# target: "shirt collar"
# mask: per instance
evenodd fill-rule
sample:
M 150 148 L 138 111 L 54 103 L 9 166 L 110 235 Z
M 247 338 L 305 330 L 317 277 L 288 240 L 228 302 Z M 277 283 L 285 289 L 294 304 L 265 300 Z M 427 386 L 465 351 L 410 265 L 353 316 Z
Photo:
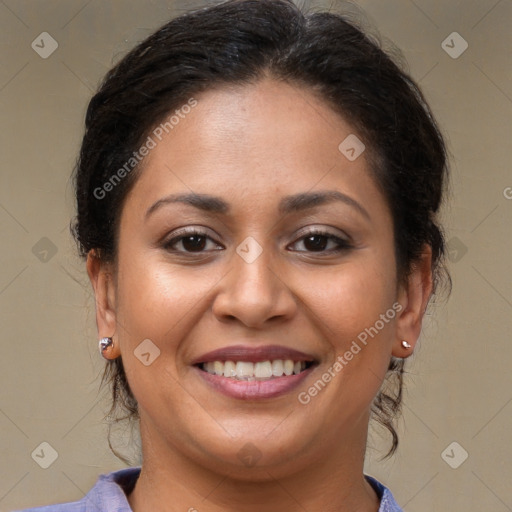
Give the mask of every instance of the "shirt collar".
M 91 490 L 84 498 L 88 506 L 85 512 L 98 512 L 103 509 L 102 506 L 105 502 L 109 504 L 109 511 L 116 512 L 132 512 L 127 499 L 127 495 L 132 491 L 139 476 L 141 470 L 141 466 L 137 466 L 123 469 L 100 475 L 95 485 Z M 380 499 L 380 503 L 379 512 L 403 512 L 396 502 L 390 490 L 374 478 L 365 474 L 366 479 L 374 489 Z

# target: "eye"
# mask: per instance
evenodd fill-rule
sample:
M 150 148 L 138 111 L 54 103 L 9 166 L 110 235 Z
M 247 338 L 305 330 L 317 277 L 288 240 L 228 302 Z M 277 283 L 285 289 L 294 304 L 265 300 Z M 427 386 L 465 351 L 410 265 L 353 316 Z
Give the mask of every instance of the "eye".
M 167 250 L 175 252 L 194 253 L 204 253 L 209 241 L 215 246 L 209 249 L 217 250 L 222 247 L 213 240 L 207 233 L 196 228 L 186 228 L 164 243 L 163 247 Z
M 211 250 L 219 250 L 223 248 L 204 231 L 196 228 L 186 228 L 176 233 L 174 236 L 164 243 L 163 247 L 167 250 L 180 253 L 202 253 Z M 298 252 L 337 253 L 352 247 L 349 242 L 327 231 L 319 229 L 314 229 L 309 231 L 292 245 L 302 243 L 306 249 L 298 249 Z M 209 242 L 212 246 L 208 249 Z
M 299 250 L 299 252 L 312 252 L 335 253 L 352 248 L 351 244 L 346 240 L 341 239 L 333 234 L 321 229 L 313 229 L 308 232 L 298 240 L 295 244 L 299 243 L 303 243 L 305 250 Z M 332 246 L 329 248 L 329 243 Z

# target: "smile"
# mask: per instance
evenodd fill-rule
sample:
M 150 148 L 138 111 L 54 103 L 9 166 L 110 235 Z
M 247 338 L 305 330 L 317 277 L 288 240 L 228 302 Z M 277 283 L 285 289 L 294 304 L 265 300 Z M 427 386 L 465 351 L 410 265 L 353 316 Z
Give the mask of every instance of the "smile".
M 212 361 L 205 363 L 199 364 L 199 368 L 210 374 L 224 377 L 236 380 L 249 381 L 265 381 L 274 379 L 285 376 L 297 375 L 313 365 L 312 361 L 296 361 L 289 359 L 277 359 L 272 361 L 268 360 L 253 363 L 248 361 Z
M 283 396 L 297 388 L 317 367 L 319 363 L 313 362 L 286 360 L 268 360 L 255 363 L 243 361 L 228 361 L 224 362 L 219 361 L 197 364 L 193 366 L 198 376 L 207 388 L 228 397 L 248 401 L 255 401 L 275 398 Z M 261 378 L 257 375 L 267 375 Z M 226 371 L 228 376 L 223 375 Z

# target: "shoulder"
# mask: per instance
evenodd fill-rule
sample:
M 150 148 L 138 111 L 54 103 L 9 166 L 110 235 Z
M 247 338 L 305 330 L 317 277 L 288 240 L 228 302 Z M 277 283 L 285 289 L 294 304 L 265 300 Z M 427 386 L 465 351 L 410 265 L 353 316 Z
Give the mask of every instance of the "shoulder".
M 376 492 L 380 499 L 380 503 L 379 512 L 403 512 L 402 508 L 398 505 L 393 496 L 390 490 L 381 483 L 371 476 L 365 475 L 366 480 L 370 483 Z
M 56 504 L 21 510 L 13 511 L 14 512 L 98 512 L 98 510 L 122 512 L 132 512 L 127 499 L 127 495 L 133 488 L 142 468 L 138 466 L 123 469 L 100 475 L 93 487 L 81 500 L 72 502 Z M 108 508 L 104 507 L 108 504 Z

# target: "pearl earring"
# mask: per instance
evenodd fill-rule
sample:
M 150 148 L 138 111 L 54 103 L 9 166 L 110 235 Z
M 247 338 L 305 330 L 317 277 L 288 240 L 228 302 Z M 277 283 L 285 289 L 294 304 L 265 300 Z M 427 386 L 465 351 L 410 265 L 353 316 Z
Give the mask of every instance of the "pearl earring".
M 406 340 L 402 340 L 401 344 L 405 349 L 409 349 L 411 348 L 411 344 L 409 344 Z

